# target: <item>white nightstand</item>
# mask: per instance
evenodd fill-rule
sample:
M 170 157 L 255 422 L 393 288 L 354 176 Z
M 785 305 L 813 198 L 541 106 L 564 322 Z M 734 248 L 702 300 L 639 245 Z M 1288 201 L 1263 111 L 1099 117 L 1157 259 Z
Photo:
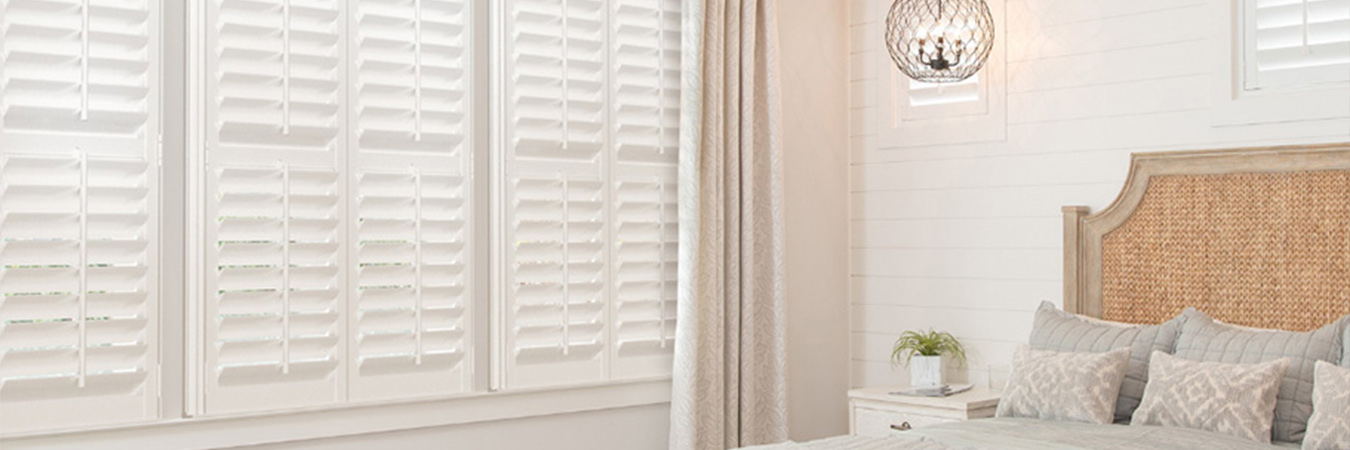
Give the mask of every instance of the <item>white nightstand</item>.
M 983 387 L 976 387 L 969 391 L 943 398 L 903 396 L 888 394 L 900 389 L 896 387 L 875 387 L 850 390 L 850 432 L 855 435 L 872 436 L 884 436 L 891 433 L 934 424 L 993 417 L 1001 395 Z

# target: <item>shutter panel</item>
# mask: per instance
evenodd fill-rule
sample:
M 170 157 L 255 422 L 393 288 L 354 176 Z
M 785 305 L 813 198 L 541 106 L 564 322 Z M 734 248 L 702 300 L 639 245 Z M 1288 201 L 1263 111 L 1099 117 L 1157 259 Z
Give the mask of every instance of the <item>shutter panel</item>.
M 1248 0 L 1247 46 L 1247 85 L 1249 89 L 1350 81 L 1350 0 Z
M 606 61 L 608 53 L 607 2 L 600 0 L 513 0 L 506 5 L 506 124 L 505 290 L 504 296 L 506 387 L 515 388 L 600 381 L 606 378 L 608 242 L 606 171 Z
M 159 203 L 157 154 L 158 118 L 158 6 L 149 1 L 93 2 L 82 0 L 11 0 L 0 2 L 0 405 L 0 433 L 97 426 L 149 420 L 158 417 L 158 327 L 157 256 Z
M 671 369 L 675 326 L 678 226 L 676 178 L 677 168 L 680 89 L 680 4 L 678 0 L 616 0 L 612 2 L 611 110 L 612 162 L 612 208 L 613 238 L 610 242 L 614 260 L 612 281 L 613 323 L 611 350 L 613 354 L 611 374 L 613 378 L 638 378 L 668 375 Z
M 978 101 L 981 91 L 979 83 L 979 73 L 966 79 L 953 83 L 928 83 L 906 78 L 909 106 L 916 107 L 943 105 Z
M 207 199 L 205 412 L 209 414 L 291 408 L 326 404 L 344 400 L 346 223 L 345 136 L 341 134 L 345 100 L 345 2 L 340 0 L 281 0 L 273 3 L 244 0 L 212 0 L 207 11 Z
M 471 15 L 469 0 L 363 0 L 353 4 L 351 113 L 353 154 L 350 184 L 354 187 L 350 231 L 354 239 L 350 286 L 354 331 L 349 350 L 352 400 L 383 399 L 463 392 L 471 388 L 471 254 L 470 200 L 471 62 Z

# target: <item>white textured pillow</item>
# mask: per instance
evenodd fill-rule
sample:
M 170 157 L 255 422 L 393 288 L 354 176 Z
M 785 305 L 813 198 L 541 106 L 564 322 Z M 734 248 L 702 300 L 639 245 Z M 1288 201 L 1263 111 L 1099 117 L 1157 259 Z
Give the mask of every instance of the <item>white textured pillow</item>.
M 996 413 L 996 417 L 1019 417 L 1051 420 L 1108 424 L 1112 423 L 1118 395 L 1124 378 L 1131 348 L 1123 348 L 1103 353 L 1059 352 L 1033 349 L 1024 344 L 1016 352 L 1008 383 Z
M 1302 450 L 1341 450 L 1350 449 L 1350 369 L 1340 368 L 1326 362 L 1318 361 L 1315 370 L 1315 384 L 1313 394 L 1314 408 L 1302 446 Z
M 1276 397 L 1282 377 L 1290 364 L 1290 359 L 1286 358 L 1259 364 L 1233 364 L 1185 360 L 1162 352 L 1155 352 L 1151 359 L 1149 379 L 1140 407 L 1136 410 L 1131 421 L 1131 425 L 1160 425 L 1205 430 L 1241 437 L 1264 443 L 1271 442 Z

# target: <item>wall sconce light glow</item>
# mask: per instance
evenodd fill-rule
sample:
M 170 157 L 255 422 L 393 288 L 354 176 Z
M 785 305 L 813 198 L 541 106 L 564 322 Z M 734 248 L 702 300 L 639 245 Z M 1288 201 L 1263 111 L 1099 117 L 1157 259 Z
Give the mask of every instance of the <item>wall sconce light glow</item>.
M 984 0 L 896 0 L 889 11 L 886 24 L 886 42 L 890 56 L 900 70 L 914 80 L 932 83 L 944 83 L 961 81 L 977 73 L 987 60 L 994 40 L 994 22 L 989 8 Z

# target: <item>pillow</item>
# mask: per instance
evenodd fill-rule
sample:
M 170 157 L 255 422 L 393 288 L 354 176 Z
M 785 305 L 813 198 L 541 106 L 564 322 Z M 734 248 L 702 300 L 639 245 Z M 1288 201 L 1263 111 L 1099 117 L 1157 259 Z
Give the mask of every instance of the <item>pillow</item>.
M 1340 339 L 1348 316 L 1320 329 L 1303 333 L 1275 330 L 1249 329 L 1221 323 L 1194 309 L 1188 309 L 1182 314 L 1185 319 L 1174 354 L 1180 358 L 1201 361 L 1248 364 L 1271 361 L 1282 358 L 1291 358 L 1291 363 L 1281 384 L 1276 403 L 1273 441 L 1301 442 L 1313 409 L 1312 396 L 1315 361 L 1338 361 L 1342 352 Z
M 1320 361 L 1316 363 L 1315 374 L 1316 381 L 1313 395 L 1314 410 L 1308 425 L 1307 433 L 1302 446 L 1304 450 L 1338 450 L 1350 449 L 1350 370 L 1339 368 L 1329 363 Z
M 1341 343 L 1343 349 L 1343 353 L 1341 359 L 1341 364 L 1343 367 L 1350 368 L 1350 323 L 1346 323 L 1345 330 Z
M 996 412 L 996 417 L 1018 417 L 1104 424 L 1112 423 L 1117 398 L 1124 376 L 1130 353 L 1130 348 L 1123 348 L 1104 353 L 1078 353 L 1037 350 L 1023 344 L 1016 352 L 1008 382 Z
M 1131 425 L 1160 425 L 1204 430 L 1241 437 L 1264 443 L 1270 443 L 1277 394 L 1281 379 L 1291 362 L 1289 358 L 1258 364 L 1234 364 L 1192 361 L 1172 356 L 1162 352 L 1155 352 L 1150 367 L 1150 381 L 1146 387 L 1143 400 L 1133 416 Z
M 1116 422 L 1128 422 L 1142 397 L 1147 380 L 1149 359 L 1154 351 L 1172 352 L 1181 327 L 1181 316 L 1160 325 L 1143 326 L 1104 321 L 1061 311 L 1049 302 L 1043 302 L 1037 310 L 1029 343 L 1034 349 L 1075 352 L 1104 352 L 1126 347 L 1132 349 L 1125 377 L 1120 390 L 1114 413 Z

